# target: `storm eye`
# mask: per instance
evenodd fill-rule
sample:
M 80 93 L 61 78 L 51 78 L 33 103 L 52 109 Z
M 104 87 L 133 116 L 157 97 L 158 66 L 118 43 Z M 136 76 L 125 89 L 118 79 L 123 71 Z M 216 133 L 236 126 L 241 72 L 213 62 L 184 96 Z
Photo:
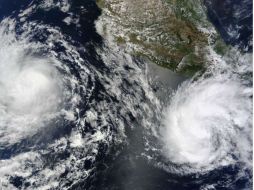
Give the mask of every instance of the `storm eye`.
M 18 114 L 44 114 L 55 111 L 58 105 L 57 104 L 60 98 L 60 87 L 59 81 L 56 74 L 52 75 L 52 71 L 54 68 L 47 63 L 36 64 L 36 60 L 34 60 L 33 65 L 28 65 L 19 72 L 13 80 L 7 90 L 7 97 L 10 97 L 8 105 L 8 109 L 10 112 L 14 112 Z

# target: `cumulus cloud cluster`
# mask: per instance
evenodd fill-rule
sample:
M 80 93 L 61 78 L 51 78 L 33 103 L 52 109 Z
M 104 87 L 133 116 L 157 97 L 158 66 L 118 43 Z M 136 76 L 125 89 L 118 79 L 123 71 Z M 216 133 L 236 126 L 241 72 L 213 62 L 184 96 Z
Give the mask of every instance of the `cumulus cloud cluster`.
M 39 58 L 28 54 L 27 46 L 22 42 L 18 42 L 13 34 L 7 34 L 2 31 L 0 41 L 1 45 L 0 50 L 0 97 L 0 134 L 1 138 L 0 143 L 8 144 L 17 142 L 19 140 L 33 134 L 48 121 L 53 117 L 61 102 L 61 81 L 56 71 L 50 62 L 50 60 L 46 58 Z

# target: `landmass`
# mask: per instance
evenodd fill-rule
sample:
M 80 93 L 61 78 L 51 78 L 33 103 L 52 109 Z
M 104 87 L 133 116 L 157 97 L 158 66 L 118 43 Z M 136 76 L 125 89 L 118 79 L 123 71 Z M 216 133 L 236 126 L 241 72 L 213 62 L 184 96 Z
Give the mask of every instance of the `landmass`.
M 211 50 L 222 55 L 226 52 L 227 47 L 213 26 L 207 18 L 206 11 L 201 1 L 197 0 L 141 0 L 137 1 L 133 0 L 97 0 L 97 5 L 102 9 L 102 14 L 99 20 L 101 27 L 100 34 L 106 38 L 108 37 L 119 45 L 124 47 L 132 54 L 146 58 L 159 65 L 187 75 L 192 75 L 198 71 L 202 70 L 212 60 L 209 55 Z

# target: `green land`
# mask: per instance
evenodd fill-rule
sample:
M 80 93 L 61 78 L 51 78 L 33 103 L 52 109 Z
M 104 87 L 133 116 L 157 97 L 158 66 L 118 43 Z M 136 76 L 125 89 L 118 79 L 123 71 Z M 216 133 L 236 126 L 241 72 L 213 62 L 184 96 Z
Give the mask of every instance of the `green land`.
M 141 56 L 159 65 L 170 69 L 176 72 L 182 73 L 186 75 L 191 75 L 205 68 L 205 65 L 209 64 L 210 59 L 209 56 L 211 49 L 217 53 L 222 55 L 226 52 L 227 47 L 221 39 L 211 23 L 207 19 L 205 8 L 199 0 L 113 0 L 97 0 L 97 5 L 102 9 L 103 27 L 103 35 L 112 35 L 115 42 L 120 45 L 130 47 L 131 51 L 134 55 Z

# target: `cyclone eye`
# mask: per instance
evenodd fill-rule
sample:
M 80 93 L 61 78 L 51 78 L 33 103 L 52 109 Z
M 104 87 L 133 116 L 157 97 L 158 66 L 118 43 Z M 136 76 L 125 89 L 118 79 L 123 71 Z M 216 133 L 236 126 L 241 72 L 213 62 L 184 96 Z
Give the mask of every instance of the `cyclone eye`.
M 54 69 L 49 64 L 45 63 L 46 64 L 36 65 L 36 59 L 35 61 L 35 65 L 25 66 L 28 68 L 23 68 L 16 76 L 13 80 L 7 91 L 11 101 L 8 106 L 9 111 L 13 111 L 20 114 L 36 114 L 34 113 L 43 114 L 55 111 L 57 107 L 57 104 L 60 98 L 60 89 L 58 81 L 57 76 L 52 75 L 50 70 Z

